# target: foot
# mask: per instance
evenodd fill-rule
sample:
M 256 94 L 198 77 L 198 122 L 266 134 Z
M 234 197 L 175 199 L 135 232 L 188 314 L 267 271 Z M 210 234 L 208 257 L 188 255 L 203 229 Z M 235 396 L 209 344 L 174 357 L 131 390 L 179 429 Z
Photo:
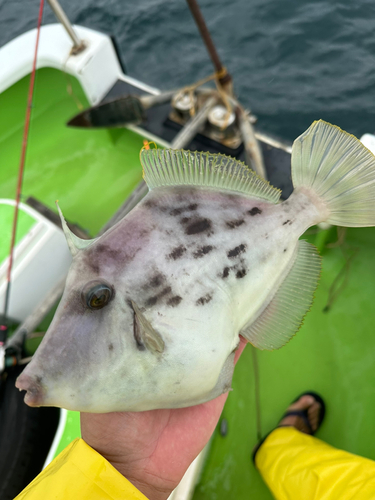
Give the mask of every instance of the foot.
M 319 424 L 319 418 L 322 407 L 320 403 L 312 396 L 308 395 L 305 395 L 300 397 L 297 401 L 293 403 L 287 408 L 286 413 L 297 411 L 307 411 L 307 419 L 310 425 L 310 429 L 302 416 L 296 415 L 287 415 L 279 422 L 278 427 L 289 426 L 293 426 L 298 430 L 307 434 L 312 434 L 316 432 Z

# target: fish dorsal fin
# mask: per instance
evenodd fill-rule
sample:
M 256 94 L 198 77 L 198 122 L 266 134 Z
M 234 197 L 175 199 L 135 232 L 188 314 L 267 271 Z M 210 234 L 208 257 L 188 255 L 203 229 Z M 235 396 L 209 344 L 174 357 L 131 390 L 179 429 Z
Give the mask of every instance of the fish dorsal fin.
M 240 333 L 245 338 L 253 345 L 260 349 L 273 350 L 282 347 L 294 336 L 302 324 L 304 317 L 311 307 L 321 271 L 321 259 L 316 248 L 308 242 L 301 240 L 298 243 L 297 251 L 294 262 L 289 272 L 279 287 L 276 293 L 259 317 L 252 323 L 244 327 Z
M 244 163 L 225 155 L 181 150 L 155 149 L 143 149 L 140 155 L 144 178 L 150 190 L 157 187 L 176 186 L 196 186 L 228 190 L 238 192 L 250 196 L 266 200 L 276 204 L 279 200 L 281 191 L 272 186 L 247 167 Z
M 134 301 L 131 301 L 132 306 L 134 311 L 134 336 L 137 343 L 139 347 L 147 348 L 150 351 L 154 353 L 163 353 L 165 345 L 163 340 L 160 334 L 155 330 Z
M 93 244 L 99 238 L 85 240 L 79 237 L 72 232 L 68 226 L 59 205 L 56 200 L 56 205 L 58 209 L 63 231 L 67 241 L 68 246 L 73 257 L 78 254 L 80 250 L 87 248 Z

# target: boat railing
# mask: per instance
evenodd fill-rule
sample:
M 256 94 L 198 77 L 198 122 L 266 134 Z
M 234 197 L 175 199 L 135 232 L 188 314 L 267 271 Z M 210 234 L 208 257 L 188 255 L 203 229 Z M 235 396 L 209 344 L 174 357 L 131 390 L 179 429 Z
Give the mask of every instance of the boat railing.
M 73 43 L 73 47 L 71 52 L 72 56 L 77 54 L 84 50 L 86 46 L 83 40 L 80 39 L 74 30 L 73 27 L 64 11 L 58 1 L 59 0 L 48 0 L 48 2 L 55 15 L 58 20 L 63 26 L 67 32 Z

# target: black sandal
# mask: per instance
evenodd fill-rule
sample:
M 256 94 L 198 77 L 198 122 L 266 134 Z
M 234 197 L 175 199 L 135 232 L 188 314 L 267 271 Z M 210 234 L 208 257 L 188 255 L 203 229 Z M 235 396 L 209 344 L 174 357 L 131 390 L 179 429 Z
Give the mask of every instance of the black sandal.
M 288 411 L 281 417 L 280 422 L 288 416 L 299 416 L 304 422 L 306 426 L 309 430 L 309 435 L 314 435 L 320 427 L 324 419 L 326 410 L 326 406 L 324 401 L 320 395 L 313 391 L 309 391 L 303 393 L 296 398 L 291 404 L 295 403 L 302 397 L 308 395 L 313 397 L 321 406 L 319 417 L 318 424 L 316 431 L 312 431 L 311 425 L 308 418 L 308 410 L 294 410 Z M 274 429 L 281 427 L 286 427 L 291 425 L 278 425 L 276 428 L 271 430 L 255 447 L 252 454 L 252 458 L 255 465 L 255 457 L 257 452 L 265 440 Z

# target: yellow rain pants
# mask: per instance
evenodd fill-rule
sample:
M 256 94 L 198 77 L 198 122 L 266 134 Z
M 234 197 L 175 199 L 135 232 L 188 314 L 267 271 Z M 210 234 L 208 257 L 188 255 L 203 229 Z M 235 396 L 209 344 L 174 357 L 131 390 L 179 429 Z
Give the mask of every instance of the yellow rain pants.
M 334 448 L 315 438 L 300 432 L 292 427 L 282 427 L 274 430 L 266 439 L 256 454 L 256 465 L 274 496 L 278 500 L 375 500 L 375 462 Z M 145 496 L 140 492 L 108 462 L 81 439 L 76 439 L 43 471 L 17 496 L 15 500 L 69 500 L 73 499 L 88 500 L 147 500 Z
M 105 459 L 81 439 L 76 439 L 62 452 L 17 496 L 15 500 L 117 500 L 121 499 L 128 500 L 148 500 L 145 496 L 138 490 Z
M 271 432 L 259 449 L 255 458 L 256 465 L 268 487 L 272 492 L 276 500 L 366 500 L 375 500 L 375 462 L 335 448 L 312 436 L 302 433 L 291 427 L 280 427 Z

